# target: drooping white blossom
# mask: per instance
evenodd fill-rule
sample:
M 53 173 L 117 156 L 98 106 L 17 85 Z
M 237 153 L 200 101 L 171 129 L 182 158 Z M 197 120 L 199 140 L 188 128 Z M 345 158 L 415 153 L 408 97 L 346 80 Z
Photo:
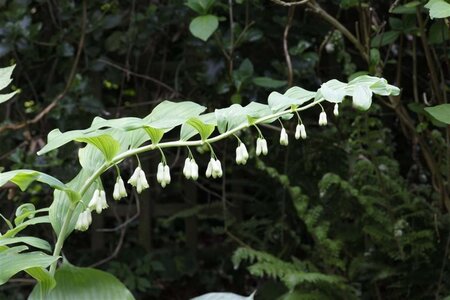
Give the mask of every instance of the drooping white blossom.
M 295 139 L 298 139 L 296 140 L 300 139 L 301 135 L 301 129 L 300 124 L 297 124 L 295 131 L 295 136 L 294 134 Z
M 138 178 L 141 170 L 142 169 L 138 166 L 135 170 L 130 178 L 129 177 L 128 183 L 133 186 L 136 187 L 137 185 Z
M 146 177 L 145 172 L 138 166 L 135 170 L 133 174 L 128 181 L 128 183 L 135 187 L 138 193 L 142 193 L 141 192 L 149 187 Z M 125 188 L 124 186 L 123 190 L 126 194 Z
M 322 111 L 319 116 L 319 122 L 318 122 L 320 126 L 326 126 L 327 124 L 327 116 L 325 112 L 326 111 Z
M 236 163 L 245 165 L 249 157 L 249 155 L 246 147 L 244 143 L 240 143 L 238 147 L 236 149 Z
M 188 179 L 190 179 L 192 175 L 192 165 L 191 160 L 188 156 L 185 160 L 185 163 L 183 169 L 183 175 Z
M 191 168 L 191 177 L 193 180 L 197 180 L 199 176 L 199 171 L 198 173 L 199 168 L 195 160 L 192 157 L 190 166 Z
M 300 124 L 300 135 L 302 139 L 306 139 L 307 137 L 306 129 L 304 125 L 305 124 Z
M 334 105 L 334 109 L 333 112 L 334 116 L 337 116 L 335 117 L 339 116 L 339 106 L 337 103 Z
M 89 227 L 92 222 L 92 218 L 91 211 L 88 207 L 87 209 L 79 214 L 75 227 L 76 230 L 82 231 L 86 231 Z
M 96 189 L 94 192 L 92 197 L 88 205 L 88 206 L 91 210 L 95 210 L 99 215 L 102 211 L 102 210 L 108 208 L 108 205 L 106 199 L 106 195 L 104 191 L 105 190 Z
M 261 151 L 264 156 L 268 154 L 268 150 L 267 141 L 265 139 L 261 139 Z
M 124 182 L 120 176 L 118 176 L 116 180 L 116 182 L 114 186 L 113 197 L 115 200 L 119 200 L 124 197 L 127 197 L 127 194 Z
M 289 142 L 288 141 L 288 136 L 286 131 L 285 128 L 282 128 L 280 135 L 280 144 L 286 146 L 287 146 Z

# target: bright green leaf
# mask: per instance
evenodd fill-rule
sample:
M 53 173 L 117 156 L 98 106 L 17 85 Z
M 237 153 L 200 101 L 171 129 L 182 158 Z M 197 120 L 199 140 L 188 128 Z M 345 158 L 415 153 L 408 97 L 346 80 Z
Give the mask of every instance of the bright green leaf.
M 217 17 L 213 15 L 203 15 L 205 16 L 200 16 L 193 19 L 190 24 L 189 29 L 192 34 L 196 37 L 206 42 L 209 38 L 216 30 L 218 28 L 219 22 Z
M 249 297 L 242 296 L 232 293 L 210 293 L 191 299 L 192 300 L 253 300 L 256 292 L 255 292 L 248 296 Z
M 34 237 L 10 237 L 5 238 L 0 236 L 0 246 L 2 246 L 20 243 L 24 243 L 39 249 L 44 250 L 50 252 L 51 248 L 50 244 L 46 241 L 42 239 Z
M 253 82 L 255 85 L 267 88 L 274 89 L 282 87 L 286 85 L 287 83 L 286 81 L 280 80 L 276 80 L 269 77 L 255 77 L 254 79 L 253 77 Z
M 26 190 L 30 184 L 34 181 L 38 181 L 47 184 L 53 188 L 58 189 L 64 191 L 69 191 L 68 187 L 63 183 L 57 179 L 51 176 L 44 173 L 32 170 L 18 169 L 20 170 L 16 170 L 0 173 L 0 186 L 1 186 L 8 182 L 11 182 L 19 186 L 22 191 Z
M 424 6 L 429 9 L 429 13 L 431 18 L 446 18 L 450 16 L 450 3 L 444 0 L 431 0 Z
M 13 65 L 8 67 L 2 68 L 0 68 L 0 90 L 4 89 L 6 87 L 12 82 L 12 78 L 11 78 L 13 70 L 14 70 L 15 66 L 16 65 Z
M 399 37 L 400 33 L 399 31 L 386 31 L 374 37 L 371 41 L 371 47 L 373 48 L 377 48 L 385 46 L 394 43 L 397 39 Z
M 198 118 L 191 118 L 185 123 L 197 130 L 200 135 L 202 140 L 206 140 L 213 132 L 215 128 L 215 125 L 209 124 L 207 124 L 203 122 Z
M 429 107 L 425 108 L 425 112 L 426 111 L 432 116 L 439 121 L 448 125 L 450 125 L 450 104 L 442 104 L 437 106 Z
M 0 285 L 5 283 L 7 281 L 13 276 L 19 272 L 24 270 L 36 267 L 40 267 L 45 268 L 58 259 L 58 257 L 47 255 L 42 252 L 38 251 L 33 252 L 21 253 L 28 248 L 24 246 L 16 246 L 18 247 L 9 248 L 0 252 L 0 264 L 1 268 L 0 277 Z
M 115 277 L 111 274 L 103 271 L 91 268 L 82 268 L 73 266 L 65 262 L 55 273 L 56 287 L 44 298 L 47 300 L 58 300 L 62 299 L 67 300 L 93 299 L 98 300 L 109 300 L 113 299 L 130 300 L 134 299 L 134 298 L 130 291 Z M 33 290 L 29 298 L 29 300 L 39 299 L 39 284 Z

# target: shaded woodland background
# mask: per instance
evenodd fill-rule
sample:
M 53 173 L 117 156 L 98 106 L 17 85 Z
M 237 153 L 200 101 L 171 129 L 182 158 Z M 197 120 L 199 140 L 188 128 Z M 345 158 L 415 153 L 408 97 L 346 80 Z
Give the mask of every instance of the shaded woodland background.
M 22 92 L 0 110 L 0 164 L 4 169 L 31 168 L 47 172 L 67 182 L 78 170 L 77 147 L 73 145 L 41 157 L 35 154 L 45 143 L 48 132 L 57 127 L 63 131 L 88 127 L 94 117 L 146 116 L 161 100 L 192 100 L 213 109 L 254 100 L 264 102 L 272 90 L 283 92 L 292 84 L 316 91 L 321 83 L 334 78 L 345 81 L 359 74 L 381 75 L 402 89 L 400 97 L 374 98 L 374 104 L 367 113 L 356 112 L 349 103 L 342 105 L 340 118 L 332 117 L 332 107 L 326 105 L 330 126 L 319 128 L 317 121 L 319 110 L 310 110 L 302 116 L 308 131 L 307 141 L 291 140 L 288 148 L 278 145 L 279 129 L 271 126 L 263 128 L 269 143 L 269 155 L 261 159 L 252 158 L 245 167 L 234 164 L 235 141 L 230 139 L 217 146 L 225 171 L 223 179 L 188 182 L 181 176 L 185 149 L 167 153 L 173 172 L 173 183 L 163 190 L 157 185 L 155 176 L 159 152 L 142 157 L 151 187 L 149 191 L 114 205 L 104 214 L 95 217 L 89 232 L 73 234 L 66 243 L 64 254 L 71 263 L 82 266 L 94 266 L 111 272 L 124 282 L 138 299 L 186 299 L 209 291 L 228 291 L 247 295 L 258 288 L 257 299 L 441 299 L 450 295 L 449 264 L 450 230 L 448 177 L 450 173 L 449 129 L 426 113 L 424 107 L 445 103 L 449 95 L 450 64 L 448 19 L 430 19 L 424 1 L 311 0 L 299 5 L 287 5 L 281 1 L 255 0 L 215 1 L 210 12 L 220 18 L 219 28 L 206 43 L 189 33 L 189 22 L 198 15 L 182 1 L 132 1 L 0 0 L 0 66 L 17 63 L 13 84 Z M 0 210 L 9 218 L 22 202 L 32 202 L 38 207 L 48 206 L 52 200 L 52 193 L 44 185 L 36 185 L 24 195 L 11 186 L 0 190 Z M 19 277 L 0 287 L 0 299 L 25 299 L 34 284 L 29 278 Z M 248 145 L 253 145 L 255 132 L 246 130 L 240 137 Z M 55 239 L 48 227 L 38 233 L 49 240 Z M 207 157 L 196 154 L 201 169 L 206 166 Z M 103 180 L 111 191 L 115 178 L 111 172 L 111 181 Z M 285 278 L 285 270 L 295 270 L 295 276 Z M 127 178 L 135 167 L 129 161 Z M 291 133 L 296 123 L 290 122 Z

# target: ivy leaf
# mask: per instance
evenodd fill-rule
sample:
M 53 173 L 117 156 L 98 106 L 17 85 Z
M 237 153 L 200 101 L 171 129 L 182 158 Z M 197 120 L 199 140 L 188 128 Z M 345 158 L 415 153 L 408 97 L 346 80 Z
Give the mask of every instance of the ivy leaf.
M 204 16 L 199 16 L 193 19 L 190 24 L 189 29 L 192 34 L 196 37 L 206 42 L 209 38 L 216 30 L 218 27 L 219 22 L 217 16 L 211 15 L 202 15 Z
M 55 273 L 56 287 L 49 292 L 45 297 L 46 300 L 61 299 L 90 299 L 103 300 L 114 299 L 133 300 L 134 298 L 130 291 L 114 276 L 112 274 L 92 268 L 83 268 L 77 267 L 65 262 Z M 28 299 L 30 300 L 41 299 L 39 293 L 39 283 L 33 290 Z
M 0 285 L 5 283 L 13 276 L 18 273 L 18 272 L 37 267 L 46 268 L 51 264 L 58 259 L 58 257 L 47 255 L 42 252 L 38 251 L 33 252 L 21 253 L 29 248 L 25 246 L 17 246 L 15 247 L 5 249 L 7 250 L 0 251 L 0 264 L 2 267 L 0 274 Z
M 433 117 L 439 121 L 448 125 L 450 125 L 450 104 L 442 104 L 437 106 L 429 107 L 425 108 L 426 113 L 427 112 Z

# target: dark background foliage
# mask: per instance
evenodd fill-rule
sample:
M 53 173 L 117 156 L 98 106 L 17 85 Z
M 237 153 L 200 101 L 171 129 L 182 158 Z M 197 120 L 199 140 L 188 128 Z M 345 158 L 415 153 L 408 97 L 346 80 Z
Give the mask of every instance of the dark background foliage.
M 291 140 L 288 148 L 278 146 L 278 129 L 270 126 L 263 129 L 270 145 L 269 156 L 250 160 L 246 166 L 235 166 L 234 159 L 235 140 L 224 141 L 215 146 L 226 169 L 223 180 L 207 180 L 201 177 L 196 184 L 183 180 L 181 172 L 185 149 L 167 153 L 174 175 L 173 184 L 162 190 L 156 183 L 155 176 L 159 153 L 149 154 L 142 158 L 151 186 L 150 191 L 110 207 L 107 214 L 94 217 L 94 224 L 88 232 L 73 234 L 65 245 L 64 254 L 71 263 L 83 266 L 92 265 L 111 272 L 124 282 L 138 299 L 185 299 L 210 291 L 229 291 L 247 295 L 258 288 L 257 299 L 440 299 L 450 294 L 448 258 L 450 235 L 448 184 L 448 132 L 423 110 L 425 106 L 447 102 L 449 80 L 448 24 L 442 19 L 431 20 L 421 1 L 372 1 L 356 0 L 312 1 L 300 6 L 284 6 L 279 3 L 259 0 L 215 1 L 210 12 L 220 18 L 219 28 L 206 43 L 189 33 L 189 22 L 198 15 L 181 1 L 133 1 L 0 0 L 0 66 L 17 63 L 13 84 L 22 92 L 3 106 L 0 115 L 0 165 L 6 169 L 33 168 L 44 171 L 64 180 L 72 178 L 79 168 L 75 150 L 82 144 L 68 146 L 42 157 L 36 156 L 50 130 L 59 128 L 63 131 L 88 127 L 94 117 L 146 116 L 161 100 L 192 100 L 213 109 L 256 100 L 264 103 L 272 90 L 285 91 L 290 84 L 314 90 L 333 77 L 345 82 L 359 72 L 382 76 L 403 89 L 400 97 L 375 98 L 373 107 L 366 113 L 356 112 L 348 102 L 341 106 L 341 117 L 332 117 L 332 107 L 326 107 L 331 125 L 325 128 L 317 126 L 318 109 L 313 109 L 302 115 L 310 137 L 305 141 Z M 48 206 L 53 199 L 47 187 L 36 184 L 25 195 L 10 187 L 0 190 L 0 207 L 5 216 L 12 216 L 18 204 L 31 201 L 38 207 Z M 22 275 L 0 288 L 0 299 L 25 299 L 34 284 Z M 253 150 L 255 131 L 242 132 L 241 139 Z M 38 234 L 52 241 L 54 237 L 49 228 L 40 228 Z M 196 149 L 201 168 L 207 164 L 203 149 Z M 103 177 L 107 190 L 114 184 L 112 173 Z M 124 174 L 130 174 L 134 165 L 126 161 Z

